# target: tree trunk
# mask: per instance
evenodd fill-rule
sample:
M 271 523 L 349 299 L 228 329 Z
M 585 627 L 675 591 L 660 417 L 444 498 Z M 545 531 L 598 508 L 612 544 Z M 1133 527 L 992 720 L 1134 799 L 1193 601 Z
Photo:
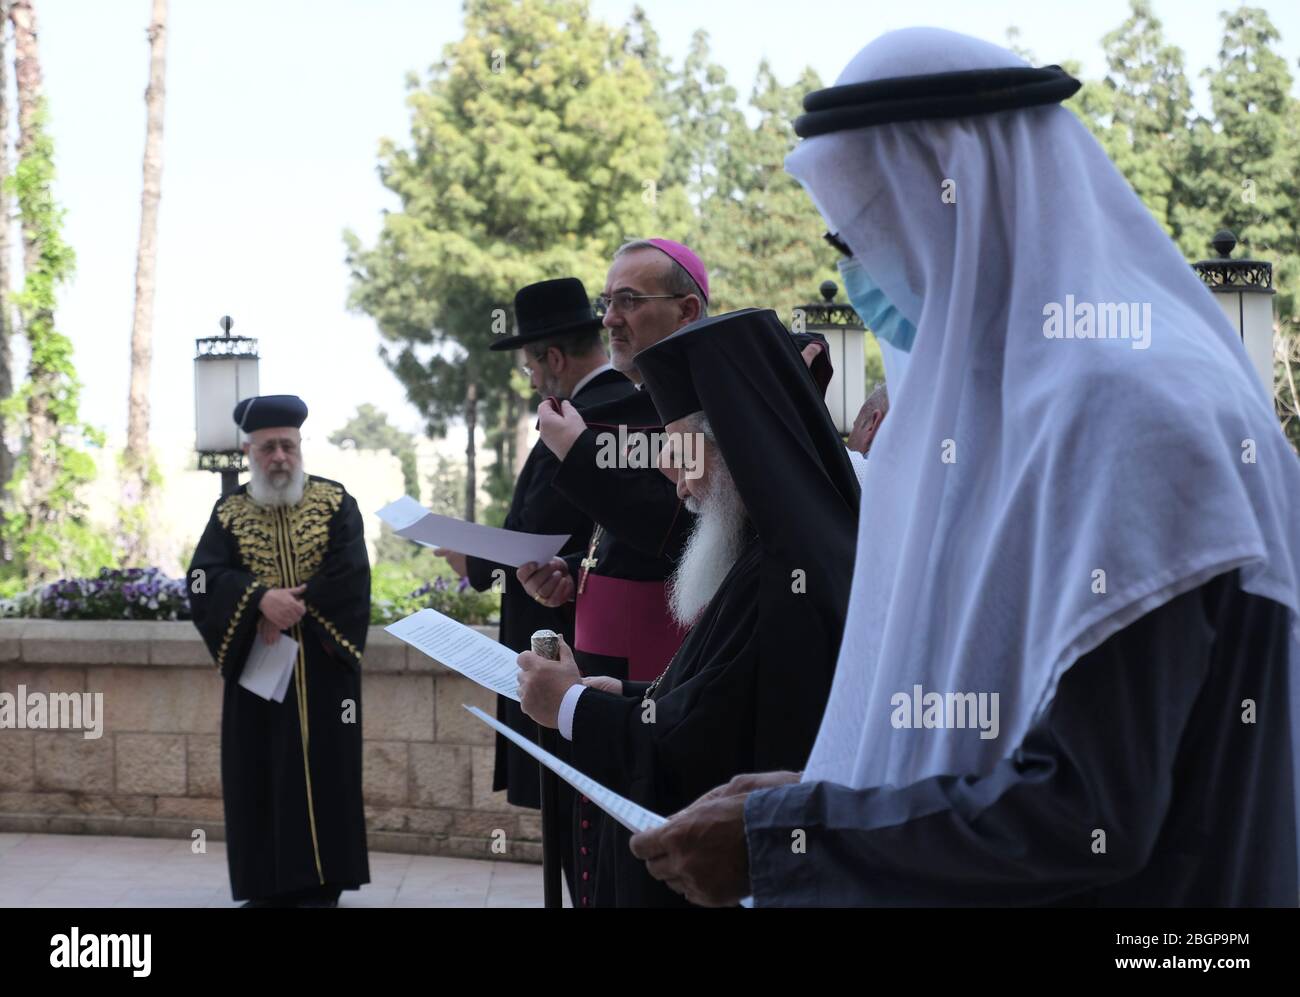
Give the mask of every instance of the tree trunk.
M 12 345 L 11 339 L 14 329 L 12 321 L 13 310 L 9 302 L 12 280 L 10 270 L 10 198 L 7 192 L 0 192 L 0 398 L 11 397 L 14 387 Z M 9 7 L 7 0 L 0 0 L 0 179 L 8 177 L 10 169 L 8 153 L 9 142 L 8 53 L 7 43 Z M 16 455 L 10 452 L 4 436 L 4 424 L 0 421 L 0 506 L 8 506 L 11 498 L 3 488 L 12 478 Z M 5 560 L 9 560 L 9 552 L 5 551 Z
M 27 406 L 28 430 L 28 469 L 26 478 L 27 500 L 32 520 L 37 524 L 55 521 L 60 513 L 50 504 L 56 473 L 56 446 L 59 427 L 49 405 L 52 389 L 58 374 L 33 360 L 29 365 L 30 394 Z M 17 157 L 19 164 L 34 151 L 41 99 L 41 79 L 35 14 L 30 0 L 11 0 L 10 19 L 14 28 L 15 70 L 19 125 Z M 25 212 L 21 222 L 25 273 L 31 274 L 39 269 L 42 248 L 39 224 Z M 53 574 L 46 565 L 28 565 L 29 581 L 44 581 Z M 28 316 L 28 322 L 41 322 L 45 316 Z
M 467 385 L 465 400 L 465 417 L 467 436 L 466 458 L 467 462 L 466 474 L 465 517 L 466 522 L 476 522 L 476 498 L 477 488 L 475 435 L 477 418 L 478 385 L 471 370 Z
M 150 46 L 150 76 L 145 95 L 147 126 L 143 163 L 142 199 L 135 286 L 135 306 L 131 339 L 131 369 L 128 411 L 128 430 L 123 472 L 123 507 L 130 513 L 129 528 L 124 531 L 124 565 L 143 566 L 150 560 L 148 529 L 153 517 L 147 513 L 153 498 L 150 480 L 151 463 L 149 449 L 151 346 L 157 246 L 156 237 L 161 185 L 164 108 L 167 0 L 154 0 L 148 35 Z
M 511 480 L 508 476 L 513 468 L 513 435 L 510 431 L 513 413 L 513 391 L 507 395 L 504 404 L 497 407 L 497 425 L 495 450 L 496 462 L 495 474 L 504 479 Z
M 39 109 L 42 81 L 39 61 L 35 15 L 31 0 L 12 0 L 9 13 L 14 27 L 15 73 L 17 87 L 19 132 L 17 150 L 19 161 L 30 152 L 35 137 L 33 127 Z M 35 269 L 40 250 L 33 224 L 27 219 L 23 219 L 24 265 L 29 272 Z
M 512 392 L 512 402 L 514 414 L 514 477 L 517 481 L 529 454 L 529 440 L 530 430 L 535 419 L 535 413 L 529 409 L 528 399 L 520 397 Z

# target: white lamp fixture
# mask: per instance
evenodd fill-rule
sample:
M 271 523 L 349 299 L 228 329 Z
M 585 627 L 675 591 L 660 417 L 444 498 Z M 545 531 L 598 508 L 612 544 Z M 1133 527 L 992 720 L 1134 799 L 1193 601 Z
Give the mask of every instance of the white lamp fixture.
M 222 476 L 222 494 L 228 494 L 237 486 L 239 472 L 247 470 L 240 444 L 240 430 L 231 417 L 237 402 L 259 394 L 257 339 L 230 335 L 234 320 L 224 315 L 219 323 L 223 331 L 221 336 L 196 339 L 196 354 L 194 360 L 194 377 L 196 448 L 199 469 L 220 472 Z
M 1245 258 L 1228 259 L 1237 242 L 1236 236 L 1229 230 L 1221 229 L 1211 242 L 1219 258 L 1199 261 L 1191 265 L 1213 295 L 1241 339 L 1251 363 L 1268 398 L 1272 400 L 1274 364 L 1273 337 L 1274 329 L 1272 271 L 1272 263 Z

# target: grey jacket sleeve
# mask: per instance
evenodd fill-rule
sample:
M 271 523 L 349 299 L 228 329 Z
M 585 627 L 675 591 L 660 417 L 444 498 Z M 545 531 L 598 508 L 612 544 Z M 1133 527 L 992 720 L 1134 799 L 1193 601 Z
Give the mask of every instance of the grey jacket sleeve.
M 1213 635 L 1195 590 L 1155 610 L 1081 658 L 1063 676 L 1051 710 L 1014 751 L 985 776 L 935 776 L 907 786 L 857 790 L 825 782 L 808 782 L 756 792 L 747 800 L 745 816 L 753 895 L 757 906 L 982 905 L 1047 904 L 1130 876 L 1145 867 L 1172 799 L 1175 756 L 1209 667 Z

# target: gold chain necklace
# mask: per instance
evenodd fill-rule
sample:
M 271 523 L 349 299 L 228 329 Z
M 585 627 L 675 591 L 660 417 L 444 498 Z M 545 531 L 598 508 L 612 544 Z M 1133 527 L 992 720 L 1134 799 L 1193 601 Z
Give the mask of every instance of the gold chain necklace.
M 677 659 L 679 653 L 682 645 L 679 645 L 678 651 L 676 651 L 668 664 L 656 679 L 649 686 L 643 696 L 643 701 L 649 700 L 662 682 Z M 683 645 L 685 642 L 685 638 L 683 638 Z

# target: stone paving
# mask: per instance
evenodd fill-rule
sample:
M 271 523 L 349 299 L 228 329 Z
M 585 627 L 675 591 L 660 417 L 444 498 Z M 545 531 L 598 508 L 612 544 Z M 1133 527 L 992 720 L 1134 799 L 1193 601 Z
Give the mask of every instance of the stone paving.
M 230 894 L 224 842 L 209 842 L 205 854 L 193 854 L 190 841 L 176 839 L 17 833 L 0 833 L 0 907 L 132 908 L 137 907 L 237 907 Z M 542 875 L 538 865 L 370 851 L 371 883 L 356 891 L 343 893 L 340 907 L 542 907 Z

